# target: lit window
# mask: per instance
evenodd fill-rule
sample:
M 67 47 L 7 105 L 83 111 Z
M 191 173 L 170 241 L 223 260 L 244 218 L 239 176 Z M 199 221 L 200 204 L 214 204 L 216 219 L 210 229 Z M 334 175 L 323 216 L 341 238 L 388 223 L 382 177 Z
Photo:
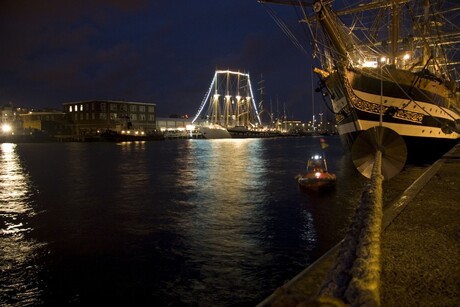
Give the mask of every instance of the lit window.
M 80 111 L 83 111 L 83 105 L 80 105 Z
M 71 106 L 69 106 L 69 112 L 72 112 L 73 111 L 73 107 Z
M 75 111 L 78 111 L 78 106 L 77 105 L 74 106 L 75 108 L 74 107 Z

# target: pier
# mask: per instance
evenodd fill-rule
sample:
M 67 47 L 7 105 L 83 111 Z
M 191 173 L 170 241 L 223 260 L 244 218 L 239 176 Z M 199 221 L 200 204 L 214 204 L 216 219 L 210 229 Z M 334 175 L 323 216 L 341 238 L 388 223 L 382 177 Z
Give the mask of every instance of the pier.
M 397 200 L 383 208 L 383 217 L 381 221 L 381 233 L 378 239 L 380 247 L 376 255 L 379 259 L 380 281 L 370 287 L 372 292 L 379 294 L 378 298 L 369 305 L 396 306 L 426 305 L 447 306 L 456 306 L 460 299 L 460 242 L 457 237 L 460 232 L 459 218 L 460 214 L 459 200 L 460 196 L 460 186 L 458 181 L 460 172 L 460 144 L 457 145 L 433 164 L 407 188 Z M 336 268 L 340 259 L 339 250 L 343 252 L 342 241 L 290 281 L 276 289 L 273 293 L 257 306 L 295 306 L 300 303 L 312 303 L 320 305 L 328 303 L 332 306 L 343 306 L 343 300 L 322 296 L 322 290 L 332 268 Z M 353 306 L 360 305 L 359 300 L 347 303 Z M 354 279 L 353 273 L 348 270 L 348 278 Z M 368 268 L 370 272 L 374 268 Z

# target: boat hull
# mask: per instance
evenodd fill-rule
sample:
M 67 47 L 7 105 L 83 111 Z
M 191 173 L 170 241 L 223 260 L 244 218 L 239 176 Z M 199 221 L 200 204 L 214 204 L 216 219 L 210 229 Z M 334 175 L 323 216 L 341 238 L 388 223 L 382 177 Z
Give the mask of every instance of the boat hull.
M 400 80 L 400 83 L 382 81 L 376 77 L 357 71 L 346 70 L 344 74 L 333 74 L 324 81 L 331 95 L 333 108 L 336 115 L 337 130 L 345 147 L 350 150 L 354 142 L 361 132 L 380 124 L 380 118 L 382 118 L 382 126 L 392 129 L 400 135 L 406 143 L 408 155 L 407 163 L 430 163 L 439 158 L 457 143 L 460 138 L 459 130 L 460 120 L 460 114 L 453 108 L 448 108 L 449 102 L 445 96 L 441 95 L 446 89 L 440 88 L 440 84 L 431 80 L 425 80 L 423 89 L 418 88 L 410 90 L 415 94 L 408 98 L 410 75 L 406 72 L 390 72 L 392 80 Z
M 297 177 L 297 181 L 299 186 L 302 190 L 313 191 L 320 191 L 329 190 L 335 187 L 336 180 L 336 176 L 334 174 L 326 173 L 307 173 L 306 175 Z
M 229 138 L 233 137 L 231 135 L 226 128 L 223 127 L 218 125 L 215 125 L 211 126 L 204 126 L 200 127 L 200 131 L 204 139 L 222 139 Z

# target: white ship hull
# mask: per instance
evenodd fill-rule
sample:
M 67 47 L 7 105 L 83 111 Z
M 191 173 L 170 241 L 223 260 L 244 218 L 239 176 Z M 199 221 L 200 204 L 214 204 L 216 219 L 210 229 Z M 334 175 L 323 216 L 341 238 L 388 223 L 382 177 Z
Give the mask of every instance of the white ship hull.
M 200 127 L 201 135 L 202 133 L 203 138 L 208 139 L 220 139 L 231 138 L 231 134 L 229 133 L 227 129 L 219 125 L 210 125 L 208 126 L 204 126 Z

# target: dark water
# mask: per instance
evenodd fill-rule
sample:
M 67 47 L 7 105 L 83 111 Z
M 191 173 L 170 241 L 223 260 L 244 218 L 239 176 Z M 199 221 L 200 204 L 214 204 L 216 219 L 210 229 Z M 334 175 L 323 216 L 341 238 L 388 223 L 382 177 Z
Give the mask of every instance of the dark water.
M 219 140 L 189 140 L 137 143 L 0 144 L 0 269 L 0 304 L 15 306 L 38 305 L 60 305 L 117 304 L 169 306 L 185 305 L 202 306 L 251 306 L 257 304 L 283 283 L 293 277 L 343 237 L 366 180 L 353 167 L 348 156 L 344 155 L 337 137 L 327 137 L 330 170 L 338 175 L 337 188 L 328 195 L 305 194 L 298 189 L 293 176 L 303 171 L 307 156 L 319 150 L 319 138 L 304 137 L 299 138 Z

